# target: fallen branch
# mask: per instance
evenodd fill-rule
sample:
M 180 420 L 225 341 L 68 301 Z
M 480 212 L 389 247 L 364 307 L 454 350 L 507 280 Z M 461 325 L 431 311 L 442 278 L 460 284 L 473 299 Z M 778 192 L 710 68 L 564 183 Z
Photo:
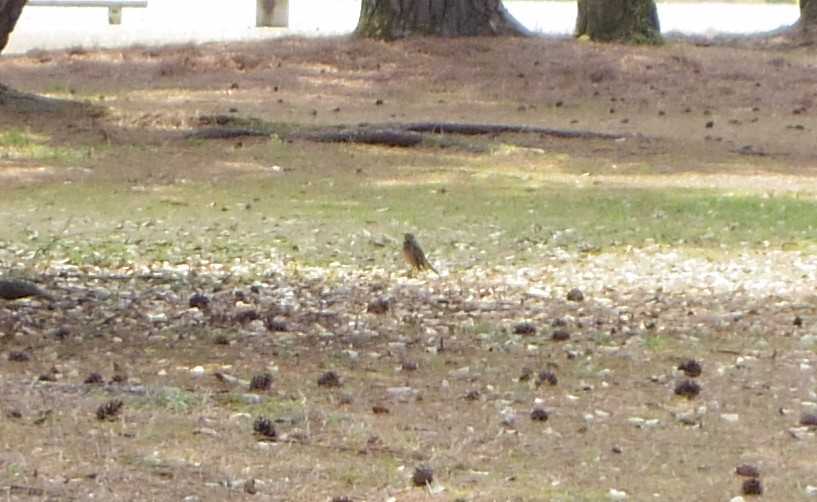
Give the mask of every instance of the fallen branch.
M 52 113 L 69 112 L 79 110 L 87 110 L 96 115 L 100 115 L 104 113 L 103 109 L 84 103 L 75 101 L 52 98 L 17 91 L 0 83 L 0 110 L 21 113 Z
M 219 127 L 211 127 L 213 128 L 198 129 L 186 134 L 183 138 L 188 139 L 200 139 L 204 140 L 219 139 L 232 139 L 242 137 L 269 137 L 271 133 L 265 130 L 249 128 Z
M 361 130 L 318 132 L 294 135 L 292 139 L 302 139 L 319 142 L 354 143 L 377 145 L 396 147 L 412 147 L 420 144 L 423 140 L 423 135 L 417 132 L 406 131 L 397 129 L 388 129 L 374 130 L 365 129 Z
M 218 115 L 198 117 L 198 123 L 207 127 L 195 130 L 185 135 L 186 139 L 229 139 L 245 136 L 270 136 L 274 134 L 286 140 L 303 140 L 316 142 L 365 144 L 396 147 L 414 147 L 424 142 L 428 134 L 476 135 L 529 134 L 569 139 L 582 139 L 619 140 L 632 136 L 627 134 L 608 133 L 580 130 L 549 128 L 523 125 L 428 122 L 383 124 L 363 124 L 356 126 L 336 126 L 293 131 L 291 126 L 267 123 L 256 118 L 244 118 Z
M 597 139 L 616 140 L 626 138 L 626 134 L 616 134 L 579 130 L 547 128 L 528 126 L 487 124 L 443 123 L 426 122 L 400 125 L 400 129 L 408 131 L 442 134 L 481 135 L 510 133 L 533 134 L 562 138 L 575 139 Z

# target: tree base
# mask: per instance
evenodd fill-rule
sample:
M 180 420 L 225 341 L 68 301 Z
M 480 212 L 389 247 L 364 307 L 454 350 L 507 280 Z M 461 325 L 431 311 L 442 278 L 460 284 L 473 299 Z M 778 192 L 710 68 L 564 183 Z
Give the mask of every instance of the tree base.
M 362 0 L 359 23 L 354 33 L 360 37 L 384 39 L 389 40 L 419 35 L 452 37 L 459 36 L 528 36 L 532 34 L 515 19 L 503 6 L 501 0 L 428 0 L 420 2 L 415 0 Z
M 578 0 L 578 14 L 575 32 L 576 37 L 586 37 L 594 41 L 609 42 L 614 41 L 641 44 L 660 44 L 662 40 L 656 6 L 654 0 Z
M 4 112 L 24 114 L 73 113 L 80 113 L 91 117 L 104 115 L 105 110 L 87 103 L 40 96 L 14 90 L 0 83 L 0 112 Z

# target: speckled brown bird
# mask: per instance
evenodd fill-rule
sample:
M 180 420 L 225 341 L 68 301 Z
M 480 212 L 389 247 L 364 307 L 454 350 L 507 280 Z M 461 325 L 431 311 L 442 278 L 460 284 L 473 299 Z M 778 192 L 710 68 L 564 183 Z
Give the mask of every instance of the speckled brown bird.
M 409 233 L 404 234 L 403 254 L 406 261 L 411 267 L 413 271 L 418 271 L 431 270 L 439 276 L 439 272 L 430 264 L 421 248 L 417 242 L 413 234 Z

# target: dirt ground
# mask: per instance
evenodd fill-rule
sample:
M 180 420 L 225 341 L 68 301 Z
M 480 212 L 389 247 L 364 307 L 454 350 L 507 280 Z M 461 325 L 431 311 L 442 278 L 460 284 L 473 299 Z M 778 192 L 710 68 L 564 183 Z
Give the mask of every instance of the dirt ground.
M 262 43 L 39 53 L 0 58 L 3 85 L 21 91 L 85 104 L 32 114 L 0 105 L 0 271 L 36 280 L 55 297 L 0 302 L 0 492 L 9 500 L 537 500 L 572 501 L 633 500 L 806 500 L 817 495 L 817 308 L 816 297 L 817 56 L 813 48 L 671 43 L 661 47 L 633 47 L 538 39 L 417 40 L 398 42 L 293 38 Z M 621 134 L 622 140 L 556 138 L 533 133 L 453 137 L 407 149 L 318 143 L 277 136 L 215 140 L 185 139 L 185 134 L 213 115 L 260 119 L 285 131 L 325 126 L 430 121 L 526 125 Z M 402 233 L 415 232 L 441 274 L 409 275 L 400 255 Z

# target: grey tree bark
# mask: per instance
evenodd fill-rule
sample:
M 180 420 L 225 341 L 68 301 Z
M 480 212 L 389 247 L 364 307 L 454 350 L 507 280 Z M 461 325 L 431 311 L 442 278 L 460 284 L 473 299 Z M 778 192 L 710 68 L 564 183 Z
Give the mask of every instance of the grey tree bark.
M 814 34 L 817 33 L 817 0 L 800 0 L 800 12 L 801 14 L 799 23 L 802 30 L 806 33 Z
M 0 53 L 5 48 L 10 34 L 13 30 L 27 0 L 0 0 Z
M 655 1 L 651 0 L 578 0 L 578 13 L 575 33 L 576 37 L 586 36 L 595 41 L 618 41 L 640 43 L 661 43 L 660 26 Z
M 393 39 L 416 35 L 432 35 L 449 37 L 460 36 L 491 36 L 506 35 L 519 36 L 530 35 L 529 31 L 508 13 L 500 0 L 362 0 L 360 17 L 356 31 L 357 35 L 370 38 Z

